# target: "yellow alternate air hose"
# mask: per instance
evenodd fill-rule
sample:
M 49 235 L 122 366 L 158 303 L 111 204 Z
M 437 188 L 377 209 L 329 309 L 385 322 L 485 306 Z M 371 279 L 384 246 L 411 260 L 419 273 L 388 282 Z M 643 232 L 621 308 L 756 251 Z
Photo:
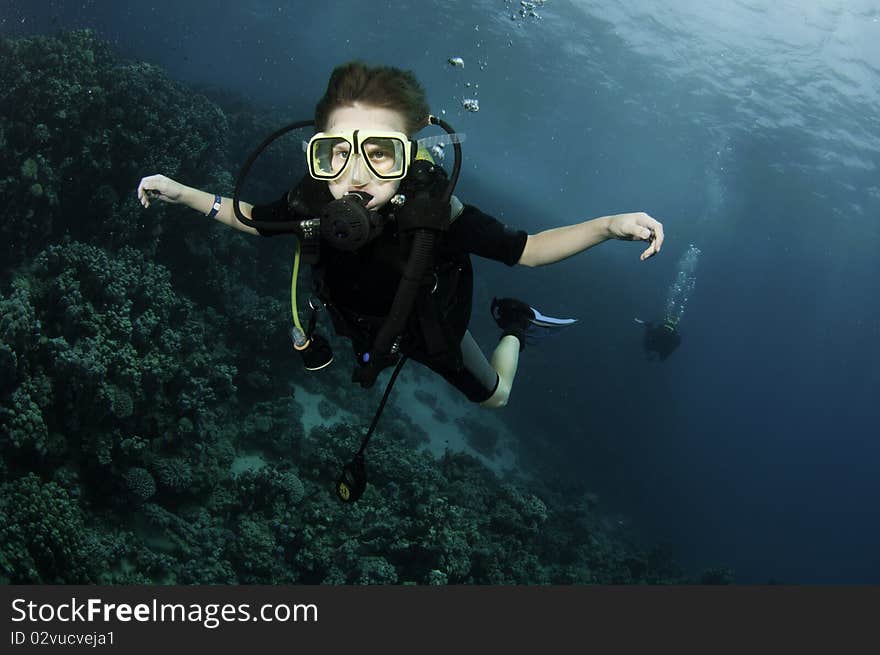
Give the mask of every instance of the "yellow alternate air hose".
M 297 307 L 296 287 L 297 283 L 300 262 L 301 248 L 299 240 L 297 239 L 295 248 L 294 263 L 291 284 L 291 308 L 294 325 L 302 332 L 304 332 L 299 319 Z

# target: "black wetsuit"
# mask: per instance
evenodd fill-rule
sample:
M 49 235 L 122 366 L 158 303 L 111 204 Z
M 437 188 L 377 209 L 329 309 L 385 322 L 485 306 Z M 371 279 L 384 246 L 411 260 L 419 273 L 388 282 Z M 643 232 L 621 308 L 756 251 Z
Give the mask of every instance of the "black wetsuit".
M 425 345 L 418 330 L 412 329 L 402 347 L 403 352 L 437 372 L 474 402 L 482 402 L 492 395 L 497 385 L 497 375 L 467 330 L 471 311 L 472 285 L 471 254 L 501 262 L 513 267 L 521 257 L 528 235 L 525 231 L 512 229 L 471 205 L 464 205 L 463 210 L 452 223 L 447 233 L 439 239 L 434 258 L 441 270 L 446 263 L 453 273 L 439 275 L 437 293 L 440 298 L 448 298 L 442 322 L 461 349 L 462 360 L 459 366 L 431 359 L 425 352 Z M 392 220 L 377 238 L 355 251 L 340 251 L 322 242 L 319 262 L 313 269 L 320 282 L 322 294 L 326 295 L 350 325 L 356 316 L 365 325 L 362 334 L 348 334 L 357 356 L 369 348 L 376 328 L 389 312 L 400 281 L 402 268 L 408 254 L 404 251 Z M 284 197 L 278 203 L 254 208 L 253 216 L 263 221 L 282 214 L 285 201 Z M 259 231 L 269 237 L 277 233 Z M 334 320 L 338 333 L 341 326 Z
M 651 322 L 646 325 L 644 341 L 644 348 L 649 359 L 652 358 L 652 353 L 656 353 L 660 360 L 663 361 L 680 345 L 681 338 L 677 330 L 664 324 Z

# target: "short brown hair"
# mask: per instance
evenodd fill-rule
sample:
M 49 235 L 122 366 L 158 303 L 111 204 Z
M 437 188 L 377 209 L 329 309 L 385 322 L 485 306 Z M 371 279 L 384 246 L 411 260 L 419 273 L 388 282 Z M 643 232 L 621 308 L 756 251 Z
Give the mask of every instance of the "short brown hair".
M 427 118 L 430 111 L 424 89 L 412 72 L 392 67 L 380 66 L 371 67 L 359 61 L 352 61 L 334 69 L 329 80 L 326 92 L 317 104 L 315 111 L 315 123 L 317 131 L 323 131 L 326 127 L 330 113 L 338 107 L 349 106 L 356 102 L 397 111 L 405 117 L 407 135 L 412 135 L 427 125 Z

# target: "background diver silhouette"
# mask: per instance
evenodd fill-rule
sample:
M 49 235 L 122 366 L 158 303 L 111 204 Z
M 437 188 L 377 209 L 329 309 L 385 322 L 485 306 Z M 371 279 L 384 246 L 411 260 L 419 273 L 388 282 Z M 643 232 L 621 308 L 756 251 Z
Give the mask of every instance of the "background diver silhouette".
M 665 321 L 661 323 L 652 321 L 646 322 L 636 317 L 635 322 L 645 326 L 645 331 L 643 344 L 646 355 L 646 359 L 655 360 L 658 358 L 663 361 L 680 345 L 681 337 L 675 325 Z
M 635 322 L 645 327 L 643 344 L 647 359 L 663 361 L 677 349 L 681 342 L 681 337 L 677 328 L 683 316 L 696 282 L 696 269 L 702 251 L 691 242 L 679 260 L 676 276 L 668 289 L 663 320 L 646 322 L 636 317 Z

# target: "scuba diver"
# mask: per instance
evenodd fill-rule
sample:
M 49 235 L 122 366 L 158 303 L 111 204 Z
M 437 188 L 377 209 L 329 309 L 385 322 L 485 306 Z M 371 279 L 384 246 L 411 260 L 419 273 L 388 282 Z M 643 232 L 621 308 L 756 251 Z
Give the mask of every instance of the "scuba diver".
M 659 252 L 663 242 L 663 225 L 643 212 L 605 216 L 532 234 L 512 228 L 453 195 L 462 162 L 460 136 L 443 120 L 430 114 L 425 91 L 412 72 L 354 61 L 337 67 L 332 73 L 324 96 L 317 102 L 314 119 L 289 125 L 265 139 L 244 165 L 232 199 L 186 186 L 158 173 L 142 178 L 136 192 L 145 209 L 154 200 L 182 204 L 250 235 L 296 234 L 297 238 L 291 295 L 294 320 L 293 341 L 307 369 L 318 370 L 334 359 L 328 344 L 315 330 L 317 311 L 327 310 L 336 333 L 350 339 L 356 359 L 352 380 L 368 388 L 384 368 L 396 365 L 368 437 L 374 426 L 402 362 L 409 357 L 434 370 L 473 402 L 488 408 L 504 407 L 509 399 L 521 352 L 530 341 L 573 324 L 576 320 L 550 318 L 524 302 L 511 298 L 494 298 L 490 310 L 502 333 L 498 344 L 488 360 L 469 331 L 473 282 L 471 254 L 512 265 L 535 267 L 558 262 L 611 238 L 650 242 L 640 256 L 643 261 Z M 314 134 L 303 144 L 309 171 L 275 203 L 254 206 L 238 199 L 244 179 L 254 160 L 270 142 L 291 130 L 314 125 Z M 315 293 L 308 302 L 313 311 L 307 325 L 299 320 L 296 298 L 296 276 L 300 260 L 311 265 Z M 435 160 L 449 144 L 455 149 L 455 164 L 451 175 Z M 429 125 L 441 127 L 447 134 L 415 141 L 413 135 Z
M 644 342 L 643 343 L 647 359 L 659 359 L 663 362 L 680 344 L 681 338 L 675 326 L 670 323 L 664 322 L 660 323 L 652 321 L 646 322 L 636 317 L 635 322 L 645 326 Z
M 636 323 L 645 326 L 644 342 L 643 343 L 647 359 L 658 359 L 663 362 L 682 343 L 678 327 L 696 283 L 696 269 L 701 251 L 692 243 L 688 248 L 679 260 L 675 279 L 668 289 L 664 317 L 662 322 L 646 322 L 638 318 L 634 319 Z

